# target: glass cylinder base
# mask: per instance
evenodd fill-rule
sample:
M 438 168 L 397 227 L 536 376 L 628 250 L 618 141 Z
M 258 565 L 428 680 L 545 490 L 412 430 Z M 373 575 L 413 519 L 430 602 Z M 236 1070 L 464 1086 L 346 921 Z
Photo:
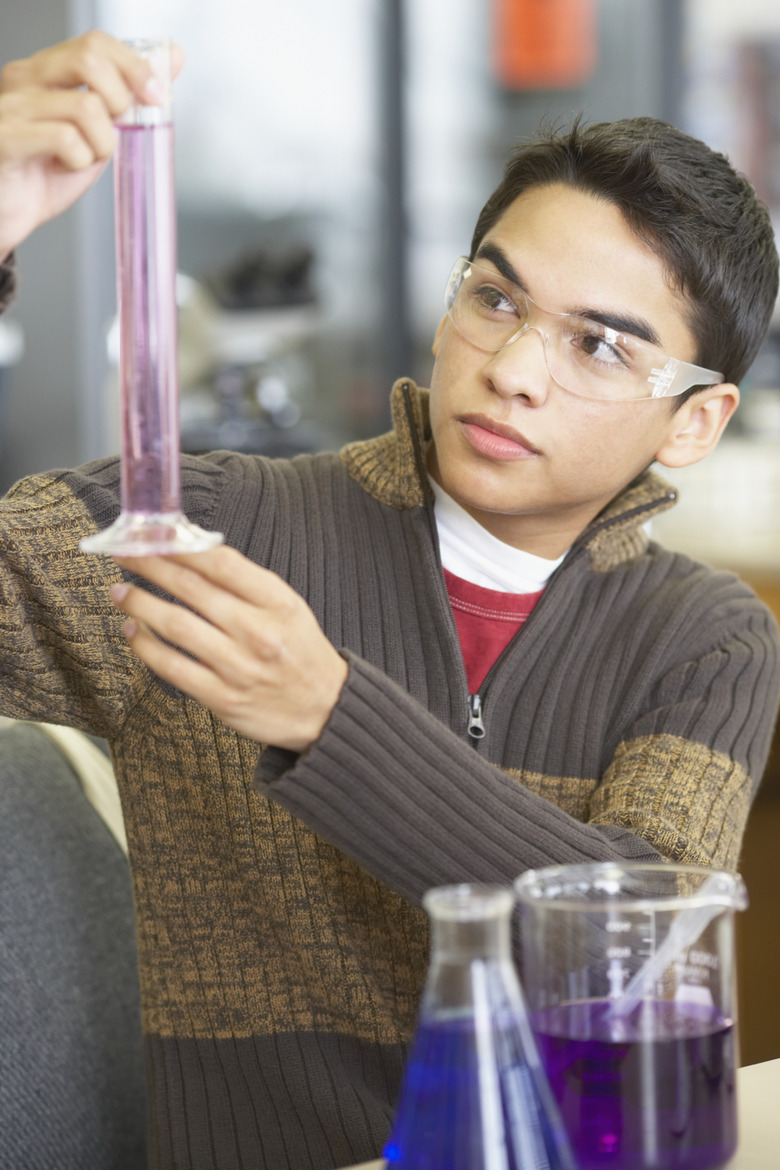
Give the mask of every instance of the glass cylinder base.
M 223 537 L 222 533 L 204 530 L 190 521 L 181 513 L 146 514 L 129 512 L 121 514 L 111 526 L 80 541 L 80 547 L 83 552 L 120 556 L 134 556 L 165 555 L 205 551 L 222 543 Z

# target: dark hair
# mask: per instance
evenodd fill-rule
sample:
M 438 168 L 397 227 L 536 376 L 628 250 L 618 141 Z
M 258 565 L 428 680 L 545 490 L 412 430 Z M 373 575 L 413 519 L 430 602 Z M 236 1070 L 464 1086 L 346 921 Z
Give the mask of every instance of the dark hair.
M 725 381 L 737 383 L 748 370 L 766 334 L 778 291 L 778 257 L 768 211 L 744 176 L 734 170 L 727 158 L 698 140 L 659 120 L 643 117 L 584 126 L 579 117 L 566 133 L 543 128 L 537 137 L 520 145 L 509 159 L 502 180 L 481 211 L 472 240 L 472 259 L 484 236 L 519 195 L 533 186 L 561 183 L 608 200 L 620 208 L 631 230 L 661 258 L 672 288 L 686 296 L 689 308 L 688 324 L 698 344 L 696 363 L 723 372 Z M 696 388 L 674 400 L 677 406 Z

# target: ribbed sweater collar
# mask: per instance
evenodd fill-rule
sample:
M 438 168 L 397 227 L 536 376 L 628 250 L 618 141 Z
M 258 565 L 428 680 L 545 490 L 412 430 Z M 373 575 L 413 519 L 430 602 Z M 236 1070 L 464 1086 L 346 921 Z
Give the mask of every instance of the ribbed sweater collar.
M 353 442 L 342 449 L 340 456 L 351 476 L 376 500 L 399 510 L 432 505 L 431 494 L 426 475 L 424 453 L 431 436 L 428 392 L 408 379 L 401 379 L 394 385 L 391 397 L 393 430 L 370 440 Z M 677 491 L 653 471 L 646 470 L 613 499 L 586 528 L 571 548 L 569 555 L 585 546 L 590 553 L 591 567 L 596 571 L 605 572 L 639 556 L 647 549 L 648 537 L 644 525 L 653 517 L 673 506 L 677 498 Z

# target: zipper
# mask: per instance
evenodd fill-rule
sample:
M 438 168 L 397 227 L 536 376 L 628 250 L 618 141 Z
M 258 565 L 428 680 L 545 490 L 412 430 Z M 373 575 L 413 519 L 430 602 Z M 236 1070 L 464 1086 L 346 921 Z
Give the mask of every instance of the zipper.
M 482 712 L 482 704 L 480 694 L 468 695 L 468 736 L 475 740 L 478 740 L 484 737 L 486 733 L 483 721 Z
M 441 582 L 441 588 L 456 645 L 458 645 L 461 668 L 465 681 L 465 667 L 452 612 L 444 583 L 433 504 L 433 494 L 428 484 L 426 467 L 421 444 L 415 421 L 409 382 L 405 382 L 403 388 L 403 399 L 407 422 L 412 439 L 415 460 L 425 499 L 425 511 Z M 467 734 L 476 750 L 479 742 L 486 734 L 482 716 L 482 702 L 479 694 L 467 695 Z

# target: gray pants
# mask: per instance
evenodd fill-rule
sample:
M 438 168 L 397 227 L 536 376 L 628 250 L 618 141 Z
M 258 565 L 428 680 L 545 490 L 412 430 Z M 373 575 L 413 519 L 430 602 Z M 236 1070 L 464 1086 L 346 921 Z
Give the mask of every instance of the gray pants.
M 137 963 L 130 878 L 126 858 L 93 806 L 86 800 L 75 772 L 53 742 L 35 725 L 16 724 L 0 730 L 0 1170 L 141 1170 L 144 1164 L 146 1113 Z

